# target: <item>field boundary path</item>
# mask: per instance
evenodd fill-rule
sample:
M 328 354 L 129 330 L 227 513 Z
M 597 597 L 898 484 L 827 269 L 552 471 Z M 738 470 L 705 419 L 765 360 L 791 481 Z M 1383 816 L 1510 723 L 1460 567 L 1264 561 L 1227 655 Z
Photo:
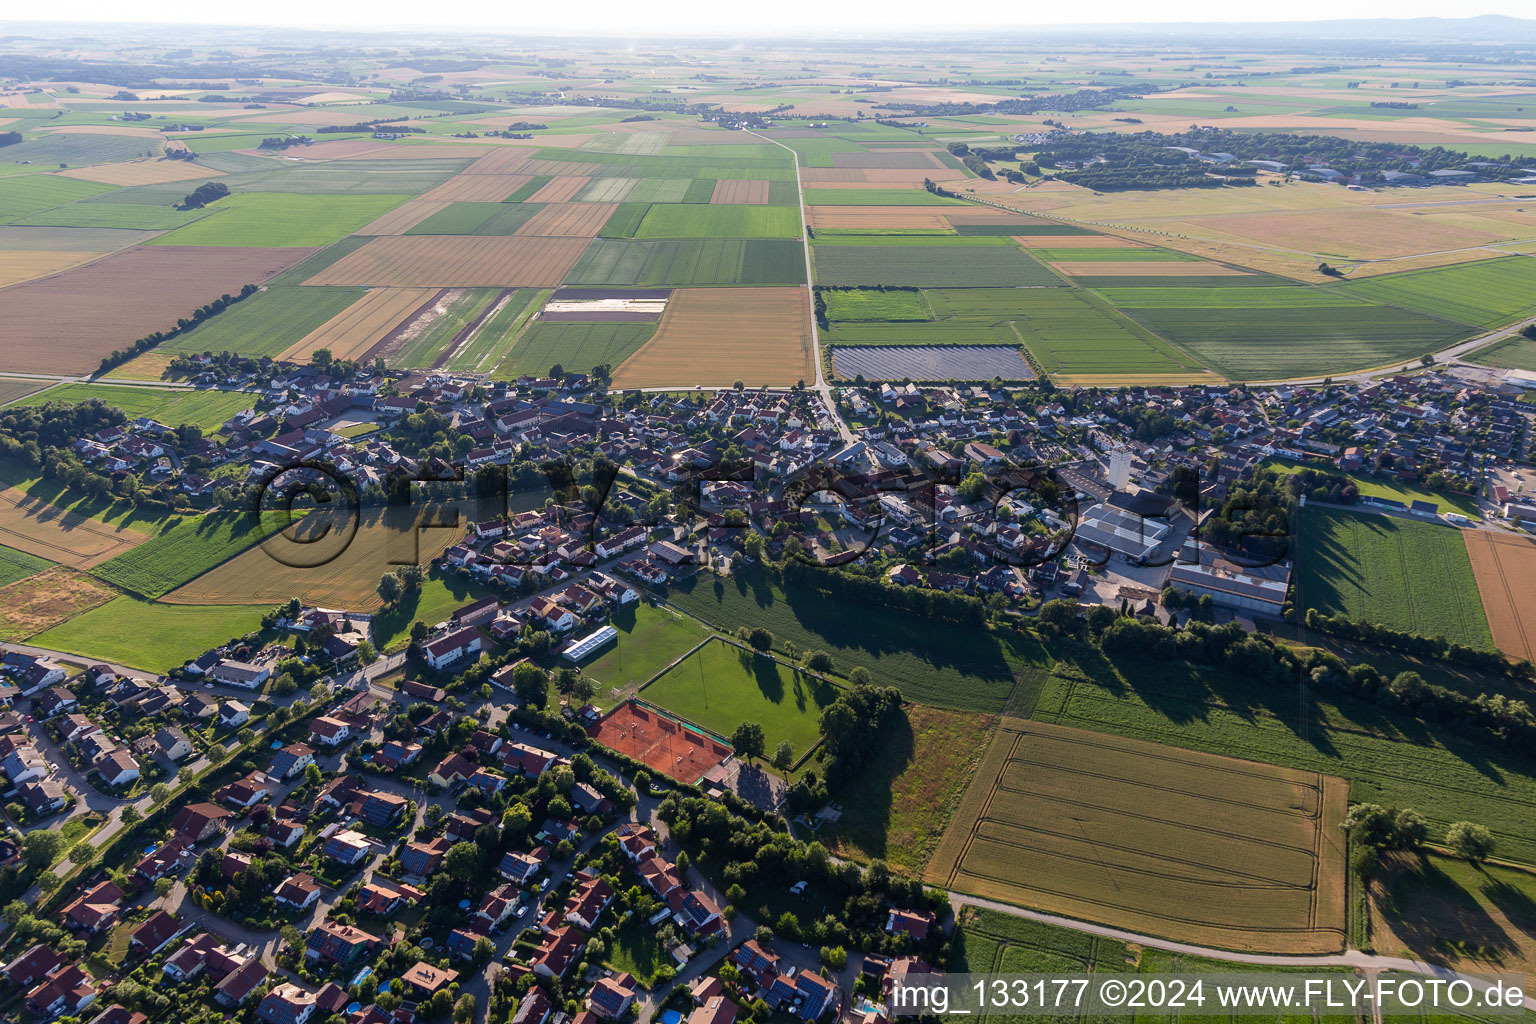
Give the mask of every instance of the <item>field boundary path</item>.
M 816 376 L 815 388 L 821 396 L 831 418 L 845 444 L 852 445 L 857 439 L 840 415 L 825 375 L 818 326 L 816 319 L 813 264 L 812 254 L 806 227 L 807 221 L 803 185 L 798 155 L 795 150 L 774 139 L 748 129 L 745 133 L 762 139 L 790 152 L 794 163 L 797 201 L 800 220 L 800 235 L 805 263 L 806 287 L 810 312 L 810 329 Z

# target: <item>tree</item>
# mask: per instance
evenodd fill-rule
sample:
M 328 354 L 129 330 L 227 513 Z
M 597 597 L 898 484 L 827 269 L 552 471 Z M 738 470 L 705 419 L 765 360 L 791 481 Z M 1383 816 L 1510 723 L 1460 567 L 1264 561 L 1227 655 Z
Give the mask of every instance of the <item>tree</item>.
M 165 783 L 161 782 L 153 785 L 150 790 L 151 800 L 156 804 L 164 803 L 171 795 L 171 788 Z
M 649 774 L 643 770 L 637 770 L 633 777 L 633 784 L 637 792 L 642 793 L 647 792 L 651 780 Z
M 775 750 L 771 762 L 775 768 L 782 772 L 787 772 L 794 763 L 794 746 L 788 739 L 780 741 Z
M 525 804 L 518 802 L 510 805 L 502 816 L 502 833 L 514 836 L 520 836 L 526 832 L 532 823 L 532 813 Z
M 1393 844 L 1396 848 L 1408 850 L 1419 850 L 1428 841 L 1429 831 L 1429 823 L 1422 815 L 1411 809 L 1403 809 L 1398 812 L 1394 821 L 1394 829 Z
M 1379 850 L 1389 846 L 1393 837 L 1394 817 L 1390 811 L 1378 804 L 1362 803 L 1350 807 L 1342 826 L 1354 841 L 1364 846 Z
M 482 936 L 476 940 L 473 949 L 473 958 L 476 963 L 481 964 L 487 963 L 495 956 L 495 945 L 488 937 Z M 472 996 L 467 997 L 473 1000 Z
M 513 673 L 513 689 L 522 704 L 542 709 L 548 702 L 548 677 L 541 669 L 529 662 L 524 661 L 515 667 Z
M 157 897 L 162 898 L 167 897 L 174 888 L 176 884 L 175 879 L 168 877 L 163 877 L 156 880 L 154 888 Z
M 70 849 L 69 858 L 74 864 L 84 864 L 89 861 L 95 852 L 94 848 L 88 843 L 82 841 Z
M 767 651 L 773 646 L 773 634 L 764 627 L 758 626 L 749 630 L 747 638 L 749 644 L 758 651 Z
M 743 722 L 737 727 L 732 736 L 732 746 L 735 753 L 751 762 L 755 759 L 763 756 L 766 742 L 762 726 L 753 722 Z
M 142 820 L 142 814 L 134 804 L 127 804 L 123 806 L 120 815 L 121 822 L 126 825 L 131 825 Z
M 870 685 L 872 682 L 872 677 L 868 669 L 862 666 L 857 666 L 849 672 L 848 678 L 851 685 L 855 687 Z
M 1489 829 L 1477 823 L 1463 821 L 1454 823 L 1448 828 L 1445 838 L 1445 843 L 1453 852 L 1475 864 L 1487 860 L 1493 853 L 1495 846 L 1495 840 Z
M 323 784 L 323 775 L 318 765 L 312 763 L 305 767 L 304 777 L 306 786 L 311 786 L 318 787 Z
M 812 651 L 805 656 L 805 664 L 808 669 L 820 673 L 830 672 L 834 666 L 833 659 L 826 651 Z
M 54 861 L 66 845 L 66 841 L 59 831 L 44 829 L 26 834 L 21 843 L 22 856 L 27 865 L 38 868 L 45 868 Z
M 444 858 L 443 868 L 451 876 L 462 882 L 467 883 L 474 879 L 481 869 L 481 853 L 475 842 L 461 841 L 451 846 Z

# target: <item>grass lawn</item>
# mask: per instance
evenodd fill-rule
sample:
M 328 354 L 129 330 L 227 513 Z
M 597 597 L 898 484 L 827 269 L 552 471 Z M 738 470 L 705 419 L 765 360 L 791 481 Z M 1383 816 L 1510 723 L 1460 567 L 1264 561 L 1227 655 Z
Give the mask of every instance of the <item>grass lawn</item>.
M 161 604 L 124 595 L 35 636 L 28 641 L 36 645 L 154 672 L 167 672 L 215 646 L 258 629 L 265 609 L 258 606 L 181 606 Z
M 1370 896 L 1372 939 L 1376 952 L 1443 963 L 1457 971 L 1524 972 L 1528 978 L 1536 971 L 1536 873 L 1496 864 L 1475 867 L 1464 860 L 1433 853 L 1422 856 L 1396 855 L 1388 859 Z
M 1492 367 L 1530 370 L 1536 370 L 1536 339 L 1520 336 L 1516 336 L 1479 350 L 1465 357 L 1469 361 Z
M 1442 513 L 1448 511 L 1457 511 L 1474 518 L 1480 518 L 1475 501 L 1471 496 L 1436 492 L 1399 480 L 1379 478 L 1356 473 L 1342 473 L 1333 466 L 1322 467 L 1328 472 L 1346 476 L 1355 484 L 1361 497 L 1379 497 L 1393 499 L 1408 505 L 1417 500 L 1428 501 L 1436 504 Z M 1265 461 L 1264 465 L 1285 472 L 1293 472 L 1302 468 L 1319 468 L 1316 464 L 1310 465 L 1280 458 L 1272 458 Z
M 123 385 L 67 383 L 21 400 L 16 406 L 39 406 L 51 403 L 76 404 L 97 399 L 123 411 L 130 418 L 149 417 L 168 426 L 195 425 L 206 434 L 214 433 L 233 414 L 254 405 L 256 395 L 207 390 L 170 389 Z
M 1461 531 L 1451 527 L 1370 513 L 1313 507 L 1303 510 L 1298 540 L 1297 595 L 1301 606 L 1425 635 L 1437 635 L 1477 649 L 1493 650 L 1493 643 Z
M 646 682 L 668 664 L 696 645 L 708 635 L 708 631 L 695 620 L 679 613 L 643 602 L 616 611 L 610 623 L 619 634 L 617 641 L 598 657 L 583 666 L 583 672 L 610 688 L 630 691 Z M 618 701 L 603 691 L 595 701 L 604 708 Z
M 47 560 L 26 552 L 0 545 L 0 586 L 4 586 L 32 576 L 54 564 Z
M 923 294 L 916 290 L 826 289 L 821 293 L 826 305 L 828 318 L 833 321 L 847 322 L 930 321 L 934 317 Z
M 494 592 L 455 578 L 447 579 L 437 576 L 428 576 L 423 582 L 422 590 L 414 597 L 386 610 L 376 613 L 373 621 L 374 643 L 379 651 L 392 651 L 405 647 L 409 642 L 410 627 L 416 621 L 423 621 L 430 626 L 446 620 L 453 610 Z
M 1027 715 L 1051 659 L 1039 641 L 1015 633 L 954 626 L 937 627 L 927 619 L 904 612 L 836 600 L 802 583 L 782 586 L 760 571 L 748 571 L 726 581 L 707 574 L 669 589 L 668 602 L 725 631 L 761 625 L 773 632 L 776 644 L 791 640 L 799 651 L 826 650 L 833 656 L 836 672 L 844 674 L 855 666 L 867 667 L 877 684 L 898 686 L 908 699 L 950 709 L 995 713 L 1009 707 L 1014 714 Z
M 756 722 L 763 727 L 769 756 L 782 740 L 791 741 L 798 758 L 819 740 L 820 710 L 835 700 L 839 690 L 770 659 L 717 638 L 641 690 L 638 696 L 728 738 L 741 722 Z
M 655 929 L 637 916 L 617 929 L 609 953 L 608 963 L 616 970 L 631 973 L 646 989 L 652 986 L 657 968 L 663 965 L 672 966 L 672 960 L 658 941 Z
M 187 246 L 282 247 L 326 246 L 339 240 L 411 197 L 404 195 L 310 195 L 275 193 L 238 193 L 211 204 L 212 215 L 156 238 L 151 244 Z
M 855 779 L 832 795 L 843 808 L 842 816 L 824 840 L 835 855 L 861 860 L 883 858 L 893 867 L 920 878 L 980 761 L 997 722 L 997 716 L 947 711 L 916 704 L 908 706 L 902 720 L 881 739 L 879 752 Z

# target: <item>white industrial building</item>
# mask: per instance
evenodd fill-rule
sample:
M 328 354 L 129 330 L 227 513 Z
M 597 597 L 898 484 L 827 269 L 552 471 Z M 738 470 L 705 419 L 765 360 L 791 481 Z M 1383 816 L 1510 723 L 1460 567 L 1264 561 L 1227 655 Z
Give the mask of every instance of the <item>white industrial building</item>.
M 1191 537 L 1185 543 L 1170 573 L 1168 583 L 1177 589 L 1200 596 L 1210 596 L 1214 602 L 1223 606 L 1275 617 L 1282 615 L 1290 576 L 1290 565 L 1286 562 L 1263 566 L 1241 566 L 1231 561 L 1226 554 Z

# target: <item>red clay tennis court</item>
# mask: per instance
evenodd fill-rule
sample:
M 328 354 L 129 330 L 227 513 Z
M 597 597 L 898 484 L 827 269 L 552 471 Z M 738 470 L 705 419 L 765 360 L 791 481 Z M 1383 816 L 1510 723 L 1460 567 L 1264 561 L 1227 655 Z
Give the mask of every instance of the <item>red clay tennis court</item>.
M 654 708 L 631 699 L 621 704 L 602 719 L 591 734 L 597 741 L 678 781 L 693 785 L 710 769 L 732 754 L 731 748 L 698 729 Z

